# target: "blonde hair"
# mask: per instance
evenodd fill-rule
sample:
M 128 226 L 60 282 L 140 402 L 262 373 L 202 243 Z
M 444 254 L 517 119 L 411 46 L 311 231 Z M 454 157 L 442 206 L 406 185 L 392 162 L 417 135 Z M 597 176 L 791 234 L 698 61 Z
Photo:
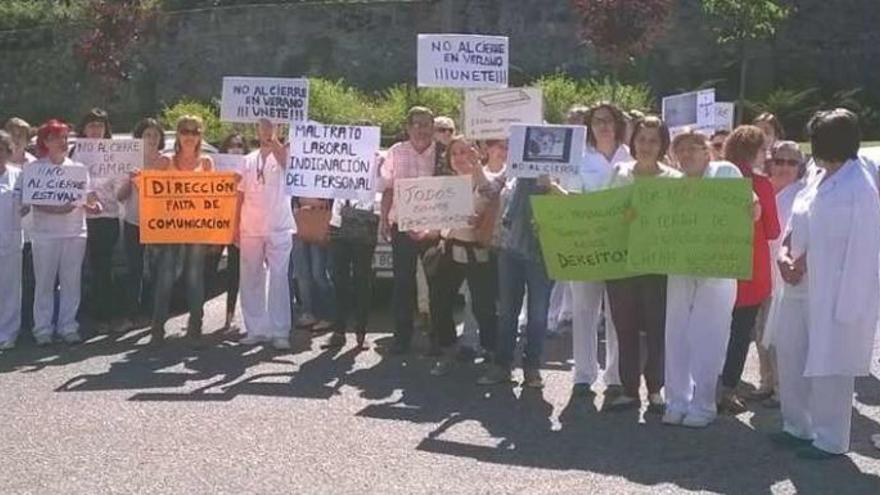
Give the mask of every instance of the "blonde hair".
M 22 119 L 17 117 L 11 117 L 5 124 L 4 129 L 11 137 L 14 142 L 23 138 L 25 145 L 30 138 L 32 129 L 29 123 Z
M 204 121 L 200 116 L 188 114 L 189 115 L 184 115 L 179 118 L 176 125 L 176 133 L 177 133 L 175 141 L 174 149 L 175 155 L 181 152 L 180 138 L 180 132 L 184 127 L 193 126 L 200 132 L 198 144 L 196 148 L 196 153 L 201 155 L 202 139 L 201 133 L 204 131 Z

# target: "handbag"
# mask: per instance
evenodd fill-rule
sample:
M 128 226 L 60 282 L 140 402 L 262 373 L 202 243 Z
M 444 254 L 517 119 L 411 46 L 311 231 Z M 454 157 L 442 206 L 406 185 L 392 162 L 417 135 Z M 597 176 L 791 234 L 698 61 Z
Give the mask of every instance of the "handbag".
M 378 233 L 379 216 L 370 211 L 358 209 L 350 205 L 350 201 L 346 201 L 340 211 L 341 223 L 339 228 L 331 229 L 331 239 L 362 244 L 376 244 Z
M 331 215 L 331 211 L 327 208 L 309 207 L 304 207 L 297 209 L 294 213 L 295 220 L 297 227 L 297 235 L 298 239 L 311 244 L 326 245 L 329 241 L 329 224 Z

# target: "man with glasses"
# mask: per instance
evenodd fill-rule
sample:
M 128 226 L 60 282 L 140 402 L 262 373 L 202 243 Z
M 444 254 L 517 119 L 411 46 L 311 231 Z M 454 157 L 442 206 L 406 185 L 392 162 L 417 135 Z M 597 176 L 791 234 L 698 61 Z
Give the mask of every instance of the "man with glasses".
M 722 129 L 714 131 L 710 138 L 710 155 L 712 161 L 720 161 L 724 160 L 724 143 L 727 137 L 731 132 L 727 130 Z

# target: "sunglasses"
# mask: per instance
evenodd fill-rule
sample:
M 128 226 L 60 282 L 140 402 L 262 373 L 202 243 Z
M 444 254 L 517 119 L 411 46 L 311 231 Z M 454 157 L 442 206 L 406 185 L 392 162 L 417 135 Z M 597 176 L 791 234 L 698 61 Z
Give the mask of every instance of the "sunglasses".
M 782 166 L 789 166 L 796 167 L 800 166 L 801 161 L 794 159 L 789 159 L 775 158 L 770 161 L 775 165 Z
M 198 129 L 180 129 L 179 132 L 182 135 L 197 136 L 201 135 L 202 131 Z

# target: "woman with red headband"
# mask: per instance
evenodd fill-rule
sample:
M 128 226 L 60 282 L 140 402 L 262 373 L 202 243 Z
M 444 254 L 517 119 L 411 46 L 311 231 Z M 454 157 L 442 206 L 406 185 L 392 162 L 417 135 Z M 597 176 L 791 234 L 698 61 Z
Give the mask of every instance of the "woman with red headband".
M 36 283 L 34 307 L 34 335 L 38 345 L 45 346 L 51 343 L 55 332 L 68 344 L 80 343 L 79 326 L 76 317 L 80 305 L 82 264 L 86 246 L 87 231 L 85 213 L 100 213 L 102 208 L 94 193 L 90 193 L 84 205 L 72 203 L 61 206 L 33 206 L 32 247 Z M 68 158 L 68 137 L 70 130 L 66 124 L 57 120 L 50 120 L 39 128 L 37 136 L 37 148 L 39 159 L 32 166 L 84 167 Z M 53 326 L 56 280 L 60 286 L 60 297 L 57 320 Z

